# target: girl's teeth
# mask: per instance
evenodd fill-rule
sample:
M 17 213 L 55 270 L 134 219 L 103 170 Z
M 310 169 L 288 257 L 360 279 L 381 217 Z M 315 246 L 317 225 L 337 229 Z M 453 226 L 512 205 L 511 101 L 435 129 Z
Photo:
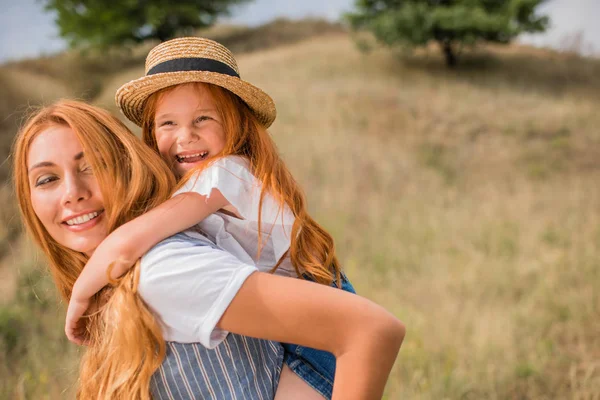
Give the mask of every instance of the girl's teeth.
M 196 154 L 176 156 L 179 162 L 183 161 L 187 159 L 196 158 L 201 157 L 199 158 L 204 158 L 207 156 L 208 152 L 209 151 L 203 151 L 205 152 L 196 153 Z

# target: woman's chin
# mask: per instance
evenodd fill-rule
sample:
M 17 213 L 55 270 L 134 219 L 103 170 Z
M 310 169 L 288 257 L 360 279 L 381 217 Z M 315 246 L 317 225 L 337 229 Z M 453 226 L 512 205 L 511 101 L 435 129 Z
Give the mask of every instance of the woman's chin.
M 83 238 L 81 237 L 77 237 L 67 241 L 68 242 L 62 244 L 66 247 L 77 252 L 83 253 L 90 256 L 100 244 L 104 238 L 98 237 L 87 237 Z
M 70 249 L 90 256 L 100 244 L 108 235 L 104 219 L 104 215 L 100 216 L 102 220 L 88 227 L 77 227 L 69 226 L 63 227 L 65 234 L 63 240 L 60 244 Z

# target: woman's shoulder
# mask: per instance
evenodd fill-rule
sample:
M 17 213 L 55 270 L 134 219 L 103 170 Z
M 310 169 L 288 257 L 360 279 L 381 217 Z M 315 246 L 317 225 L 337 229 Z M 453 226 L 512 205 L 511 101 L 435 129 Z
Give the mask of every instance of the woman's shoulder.
M 216 329 L 217 323 L 243 283 L 251 274 L 257 271 L 255 266 L 241 261 L 232 255 L 224 251 L 202 236 L 191 236 L 187 231 L 170 237 L 160 242 L 142 257 L 137 289 L 139 294 L 153 312 L 162 322 L 163 333 L 166 340 L 173 340 L 183 342 L 198 341 L 207 347 L 214 347 L 226 336 Z
M 188 284 L 197 287 L 212 281 L 213 289 L 220 286 L 217 283 L 234 275 L 249 273 L 256 270 L 255 266 L 243 262 L 220 248 L 207 238 L 194 231 L 184 231 L 165 239 L 154 246 L 141 258 L 139 286 L 140 291 L 146 296 L 152 293 L 166 295 L 164 291 L 175 290 L 179 287 L 183 290 Z M 153 298 L 159 299 L 161 297 L 152 295 Z
M 185 253 L 180 250 L 191 249 L 198 247 L 205 247 L 217 249 L 217 246 L 211 240 L 194 230 L 190 230 L 186 231 L 180 232 L 161 241 L 152 247 L 141 259 L 142 264 L 147 266 L 154 265 L 168 259 L 170 263 L 185 255 Z

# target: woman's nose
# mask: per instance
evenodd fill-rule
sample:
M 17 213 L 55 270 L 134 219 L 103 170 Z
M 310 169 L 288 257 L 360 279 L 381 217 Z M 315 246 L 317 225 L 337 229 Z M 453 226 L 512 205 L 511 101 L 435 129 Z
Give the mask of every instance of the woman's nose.
M 63 204 L 73 204 L 86 199 L 90 198 L 91 192 L 86 183 L 79 176 L 73 175 L 64 176 L 65 188 Z

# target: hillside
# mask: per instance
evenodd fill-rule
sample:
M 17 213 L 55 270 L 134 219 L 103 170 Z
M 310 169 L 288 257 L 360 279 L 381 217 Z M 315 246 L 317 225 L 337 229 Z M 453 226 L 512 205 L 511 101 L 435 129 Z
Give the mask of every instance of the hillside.
M 382 304 L 405 322 L 409 331 L 386 392 L 389 399 L 596 399 L 600 390 L 600 278 L 598 270 L 600 259 L 600 61 L 519 46 L 481 48 L 457 71 L 447 71 L 433 49 L 403 59 L 385 49 L 375 48 L 368 54 L 361 53 L 349 35 L 337 27 L 313 29 L 280 21 L 280 27 L 258 31 L 235 28 L 216 33 L 237 52 L 242 77 L 269 92 L 277 104 L 278 116 L 271 132 L 292 171 L 306 190 L 311 212 L 334 235 L 341 261 L 359 293 Z M 76 377 L 77 350 L 62 337 L 62 311 L 40 261 L 31 256 L 30 245 L 19 238 L 14 206 L 0 212 L 4 226 L 12 227 L 2 238 L 6 250 L 0 273 L 4 286 L 0 307 L 0 398 L 64 398 Z M 115 55 L 113 66 L 104 70 L 87 60 L 80 71 L 90 71 L 90 87 L 65 72 L 65 65 L 79 65 L 76 57 L 65 55 L 1 66 L 0 81 L 5 95 L 0 112 L 13 115 L 1 127 L 3 156 L 14 132 L 20 106 L 65 96 L 85 97 L 115 111 L 112 96 L 119 85 L 142 74 L 145 47 L 126 55 Z M 277 30 L 301 32 L 281 41 Z M 2 192 L 5 205 L 11 202 L 6 187 Z M 255 44 L 243 46 L 243 38 L 254 38 Z

